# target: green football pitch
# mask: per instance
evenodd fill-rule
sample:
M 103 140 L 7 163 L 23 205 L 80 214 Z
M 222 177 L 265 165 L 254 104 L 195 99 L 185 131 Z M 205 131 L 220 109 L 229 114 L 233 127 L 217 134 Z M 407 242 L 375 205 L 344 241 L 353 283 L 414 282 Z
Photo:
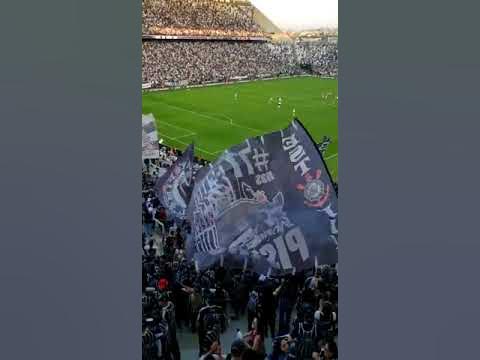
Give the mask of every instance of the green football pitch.
M 142 114 L 152 113 L 155 117 L 159 139 L 163 139 L 163 144 L 183 150 L 194 141 L 196 155 L 209 160 L 214 160 L 226 148 L 239 143 L 250 137 L 261 135 L 287 127 L 295 114 L 317 142 L 321 142 L 324 136 L 330 137 L 331 141 L 324 156 L 325 161 L 333 178 L 337 179 L 338 120 L 337 81 L 312 77 L 296 78 L 262 81 L 167 91 L 158 91 L 144 92 L 142 98 Z M 283 101 L 278 105 L 278 97 Z

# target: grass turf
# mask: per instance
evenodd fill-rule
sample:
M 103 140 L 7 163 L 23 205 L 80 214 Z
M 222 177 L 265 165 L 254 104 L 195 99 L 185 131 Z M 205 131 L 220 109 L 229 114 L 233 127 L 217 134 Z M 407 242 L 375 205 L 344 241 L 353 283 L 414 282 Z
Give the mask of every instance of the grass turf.
M 318 143 L 325 136 L 329 136 L 332 141 L 324 157 L 333 178 L 337 179 L 338 126 L 337 81 L 312 77 L 295 78 L 263 81 L 168 91 L 144 92 L 142 98 L 142 114 L 151 113 L 155 116 L 159 137 L 164 139 L 164 144 L 183 150 L 194 140 L 196 155 L 209 160 L 214 160 L 222 151 L 231 146 L 240 143 L 249 137 L 260 135 L 279 130 L 288 126 L 293 117 L 293 111 Z M 278 108 L 277 97 L 282 97 L 282 105 Z M 235 100 L 235 92 L 239 97 Z

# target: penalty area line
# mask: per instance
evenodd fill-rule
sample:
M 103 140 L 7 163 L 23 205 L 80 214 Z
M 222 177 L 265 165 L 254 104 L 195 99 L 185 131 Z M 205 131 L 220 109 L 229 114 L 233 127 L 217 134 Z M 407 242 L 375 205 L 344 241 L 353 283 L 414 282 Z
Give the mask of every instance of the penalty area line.
M 195 136 L 197 134 L 192 132 L 191 134 L 183 135 L 172 139 L 172 140 L 176 140 L 187 137 L 191 136 Z
M 219 119 L 218 117 L 214 117 L 198 112 L 184 108 L 172 105 L 169 104 L 164 102 L 159 102 L 161 103 L 172 108 L 182 110 L 206 118 L 215 120 L 232 125 L 237 127 L 246 129 L 257 132 L 258 133 L 263 135 L 263 131 L 245 126 L 236 124 L 230 121 L 230 122 L 223 120 Z
M 338 156 L 338 153 L 336 153 L 334 154 L 329 156 L 325 158 L 325 160 L 329 160 L 334 158 Z
M 182 144 L 186 145 L 190 145 L 191 144 L 180 140 L 177 139 L 179 138 L 174 138 L 169 136 L 163 135 L 162 136 L 167 138 L 173 141 L 176 141 Z M 202 147 L 195 146 L 195 149 L 197 149 L 202 152 L 206 153 L 213 156 L 217 154 L 218 152 L 213 153 L 204 149 L 200 148 Z M 181 137 L 183 137 L 182 135 Z

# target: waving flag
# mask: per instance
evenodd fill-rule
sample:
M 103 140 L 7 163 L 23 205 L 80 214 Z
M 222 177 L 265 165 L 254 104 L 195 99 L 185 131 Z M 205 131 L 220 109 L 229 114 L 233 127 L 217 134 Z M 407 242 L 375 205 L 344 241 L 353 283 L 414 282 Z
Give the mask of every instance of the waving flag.
M 155 117 L 151 114 L 146 115 L 142 115 L 142 159 L 159 159 L 159 152 L 158 137 L 157 132 L 155 126 Z
M 189 257 L 195 260 L 199 268 L 206 268 L 222 258 L 226 261 L 249 258 L 255 268 L 262 271 L 268 267 L 281 271 L 301 270 L 319 264 L 333 264 L 337 262 L 337 197 L 330 176 L 316 145 L 298 120 L 294 120 L 288 128 L 259 137 L 252 138 L 225 151 L 196 182 L 187 213 L 191 226 L 187 249 Z
M 182 221 L 185 217 L 185 212 L 189 203 L 193 187 L 193 182 L 192 178 L 193 172 L 193 161 L 194 145 L 190 144 L 184 153 L 168 170 L 163 176 L 158 179 L 155 185 L 155 191 L 161 203 L 167 210 L 168 216 L 174 220 Z

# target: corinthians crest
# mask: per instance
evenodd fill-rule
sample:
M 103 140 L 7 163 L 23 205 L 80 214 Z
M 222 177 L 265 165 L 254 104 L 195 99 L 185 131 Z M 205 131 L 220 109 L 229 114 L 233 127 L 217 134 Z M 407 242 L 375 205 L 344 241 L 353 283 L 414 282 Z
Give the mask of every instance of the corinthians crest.
M 325 195 L 326 189 L 325 185 L 320 179 L 316 179 L 309 182 L 305 185 L 304 194 L 305 198 L 310 202 L 317 201 L 323 196 Z
M 304 177 L 306 183 L 302 184 L 297 184 L 297 190 L 303 191 L 305 200 L 305 205 L 312 208 L 316 208 L 318 212 L 325 213 L 329 216 L 331 235 L 337 235 L 338 232 L 336 224 L 337 214 L 332 210 L 330 202 L 329 202 L 331 190 L 330 186 L 325 184 L 321 179 L 322 171 L 317 169 L 314 176 L 307 172 Z
M 330 186 L 324 184 L 324 183 L 321 179 L 321 170 L 317 169 L 315 173 L 315 176 L 311 176 L 310 173 L 306 173 L 304 177 L 306 183 L 297 185 L 297 190 L 304 192 L 305 204 L 310 207 L 323 208 L 329 199 L 330 191 Z

